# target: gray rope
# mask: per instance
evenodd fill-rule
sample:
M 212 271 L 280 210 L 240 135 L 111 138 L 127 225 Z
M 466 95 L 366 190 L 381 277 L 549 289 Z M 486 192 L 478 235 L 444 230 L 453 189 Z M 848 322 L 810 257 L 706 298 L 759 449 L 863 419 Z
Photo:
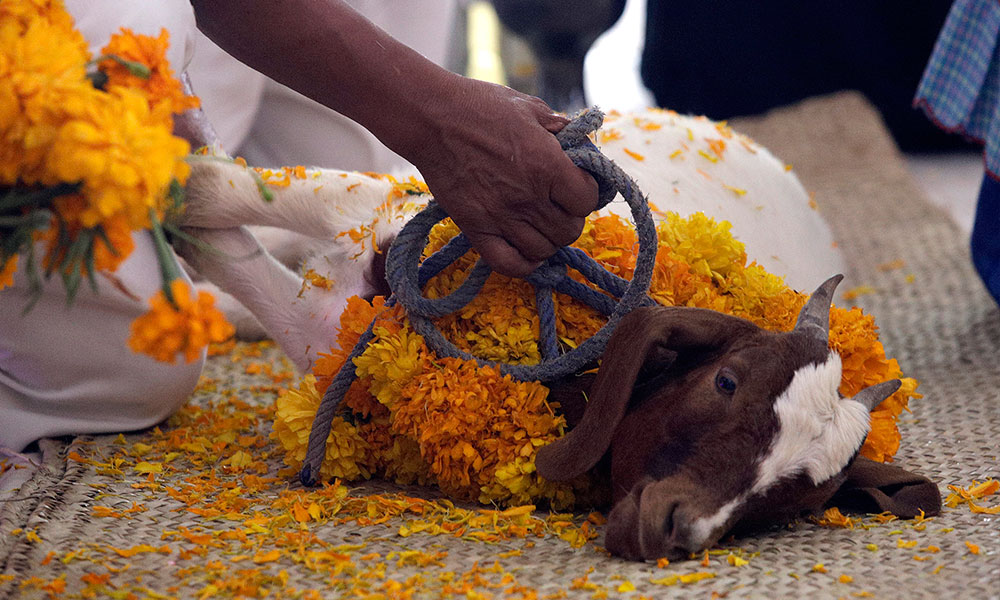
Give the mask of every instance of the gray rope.
M 557 135 L 562 148 L 575 165 L 589 172 L 598 181 L 600 209 L 620 193 L 628 204 L 636 225 L 639 252 L 631 283 L 608 272 L 583 251 L 570 247 L 562 248 L 524 279 L 534 285 L 540 324 L 539 345 L 543 359 L 538 365 L 516 365 L 487 361 L 460 350 L 444 337 L 432 320 L 460 310 L 478 294 L 492 271 L 483 260 L 479 259 L 459 288 L 445 297 L 434 299 L 424 297 L 421 290 L 430 279 L 471 249 L 471 245 L 462 233 L 420 264 L 420 260 L 433 226 L 449 216 L 433 201 L 407 224 L 392 243 L 387 255 L 386 276 L 393 293 L 386 303 L 386 308 L 401 303 L 412 326 L 436 355 L 473 360 L 481 366 L 498 367 L 502 373 L 523 381 L 552 381 L 577 371 L 599 357 L 622 317 L 635 308 L 654 303 L 647 295 L 657 250 L 657 235 L 647 202 L 635 182 L 591 143 L 587 135 L 598 129 L 603 121 L 603 112 L 593 109 L 580 114 Z M 373 320 L 324 394 L 311 429 L 306 456 L 300 475 L 301 482 L 309 487 L 316 484 L 334 415 L 356 375 L 353 360 L 362 353 L 372 339 Z M 555 328 L 554 292 L 566 294 L 609 316 L 606 325 L 570 352 L 560 354 Z M 607 294 L 599 292 L 570 278 L 566 272 L 572 267 Z

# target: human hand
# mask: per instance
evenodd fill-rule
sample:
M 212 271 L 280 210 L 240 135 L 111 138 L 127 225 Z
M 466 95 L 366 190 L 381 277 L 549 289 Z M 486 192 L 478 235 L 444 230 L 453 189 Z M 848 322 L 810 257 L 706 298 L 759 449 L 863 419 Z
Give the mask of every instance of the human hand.
M 459 226 L 480 254 L 494 270 L 507 275 L 521 276 L 529 273 L 561 247 L 572 243 L 581 234 L 585 217 L 597 207 L 599 186 L 589 174 L 575 166 L 564 153 L 554 135 L 570 121 L 556 114 L 540 99 L 520 93 L 506 87 L 464 78 L 455 78 L 444 97 L 429 111 L 434 117 L 429 121 L 431 134 L 417 152 L 408 157 L 419 169 L 436 200 Z

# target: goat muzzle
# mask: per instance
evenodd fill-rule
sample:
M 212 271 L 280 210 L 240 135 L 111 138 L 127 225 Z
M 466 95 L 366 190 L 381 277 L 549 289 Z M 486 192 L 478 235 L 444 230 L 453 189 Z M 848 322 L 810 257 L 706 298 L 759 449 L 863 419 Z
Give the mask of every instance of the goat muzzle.
M 671 481 L 657 481 L 644 486 L 637 486 L 627 496 L 617 503 L 609 515 L 605 538 L 605 547 L 614 555 L 633 560 L 684 559 L 712 545 L 730 525 L 728 518 L 709 530 L 701 531 L 699 511 L 691 510 L 690 498 L 687 503 L 676 494 L 671 493 Z

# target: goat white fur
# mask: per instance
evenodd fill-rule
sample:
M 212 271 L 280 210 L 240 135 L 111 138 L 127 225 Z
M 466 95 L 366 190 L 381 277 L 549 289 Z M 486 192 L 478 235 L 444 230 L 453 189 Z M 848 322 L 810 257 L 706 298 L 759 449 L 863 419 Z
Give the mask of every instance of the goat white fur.
M 745 244 L 749 260 L 755 261 L 771 273 L 783 276 L 790 287 L 803 291 L 814 289 L 822 280 L 821 274 L 844 272 L 845 263 L 830 230 L 799 180 L 786 165 L 757 143 L 729 128 L 726 124 L 699 117 L 682 116 L 670 111 L 651 109 L 639 114 L 609 114 L 597 136 L 601 151 L 635 179 L 648 198 L 655 215 L 665 210 L 685 216 L 697 212 L 731 223 L 733 236 Z M 629 216 L 628 206 L 619 199 L 607 208 L 623 216 Z
M 287 186 L 268 186 L 275 199 L 264 202 L 252 170 L 224 160 L 205 158 L 194 162 L 187 190 L 188 202 L 183 224 L 189 232 L 231 257 L 225 258 L 180 242 L 175 245 L 184 259 L 205 279 L 233 297 L 220 296 L 220 305 L 242 336 L 269 334 L 301 369 L 308 369 L 318 352 L 328 351 L 348 296 L 369 294 L 373 288 L 366 276 L 377 248 L 373 242 L 393 236 L 429 198 L 402 194 L 390 179 L 326 169 L 310 169 L 301 177 L 287 173 Z M 815 287 L 817 273 L 842 272 L 845 266 L 829 230 L 795 175 L 764 148 L 720 123 L 653 109 L 640 114 L 610 114 L 595 138 L 599 147 L 637 181 L 649 200 L 655 217 L 669 211 L 685 215 L 700 211 L 719 220 L 730 221 L 734 235 L 746 244 L 748 256 L 798 290 Z M 603 210 L 631 219 L 627 205 L 619 198 Z M 312 285 L 302 276 L 314 272 L 330 285 Z M 245 226 L 268 226 L 255 229 L 256 237 Z

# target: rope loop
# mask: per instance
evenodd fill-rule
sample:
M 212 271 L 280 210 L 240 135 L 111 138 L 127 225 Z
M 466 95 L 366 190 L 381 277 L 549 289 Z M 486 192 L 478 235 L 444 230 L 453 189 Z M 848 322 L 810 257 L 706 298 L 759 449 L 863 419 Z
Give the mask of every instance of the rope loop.
M 620 193 L 629 206 L 636 228 L 639 250 L 632 280 L 628 281 L 608 272 L 583 251 L 572 247 L 563 247 L 525 278 L 535 287 L 540 326 L 539 346 L 543 359 L 538 365 L 519 365 L 491 362 L 462 351 L 444 337 L 432 320 L 462 309 L 478 294 L 492 271 L 482 259 L 478 260 L 461 285 L 449 295 L 434 299 L 424 297 L 421 290 L 430 279 L 470 250 L 471 246 L 464 234 L 460 234 L 421 264 L 420 259 L 428 242 L 431 228 L 449 216 L 436 202 L 432 202 L 404 226 L 389 249 L 386 262 L 386 276 L 393 293 L 385 306 L 401 303 L 413 328 L 436 355 L 473 360 L 482 366 L 497 366 L 502 373 L 519 380 L 549 382 L 578 371 L 599 357 L 622 317 L 635 308 L 654 303 L 647 295 L 657 250 L 657 236 L 647 201 L 633 180 L 597 149 L 588 136 L 602 125 L 604 114 L 596 108 L 579 114 L 556 135 L 564 151 L 574 164 L 592 175 L 600 187 L 598 208 L 603 208 Z M 316 484 L 334 414 L 356 375 L 353 360 L 362 353 L 372 339 L 372 322 L 325 393 L 313 423 L 300 479 L 308 487 Z M 554 291 L 569 295 L 608 316 L 606 324 L 591 337 L 569 352 L 561 353 L 555 332 Z M 600 292 L 569 277 L 567 268 L 573 268 L 605 293 Z

